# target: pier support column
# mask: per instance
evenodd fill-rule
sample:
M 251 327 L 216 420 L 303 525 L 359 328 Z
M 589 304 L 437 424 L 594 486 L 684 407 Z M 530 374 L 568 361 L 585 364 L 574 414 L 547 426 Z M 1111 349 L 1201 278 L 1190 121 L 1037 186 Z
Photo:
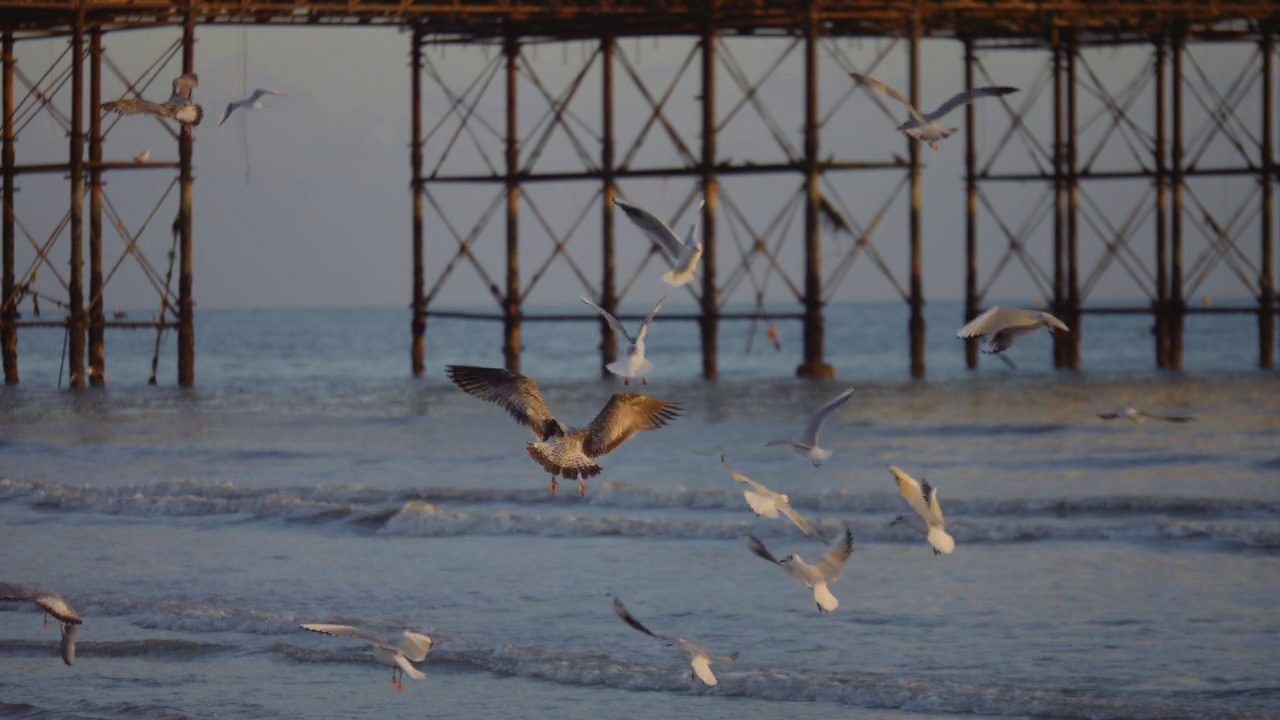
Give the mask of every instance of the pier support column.
M 0 304 L 0 353 L 3 357 L 4 379 L 6 384 L 17 384 L 19 380 L 17 349 L 17 305 L 15 271 L 15 172 L 14 67 L 15 63 L 13 30 L 3 29 L 0 75 L 2 79 L 2 135 L 0 147 L 0 169 L 3 173 L 2 206 L 0 210 L 0 240 L 3 258 Z
M 1073 34 L 1067 46 L 1067 133 L 1069 141 L 1066 150 L 1068 191 L 1067 240 L 1067 318 L 1061 318 L 1071 329 L 1066 336 L 1066 365 L 1071 369 L 1080 369 L 1080 342 L 1083 331 L 1081 323 L 1078 265 L 1079 213 L 1079 176 L 1077 156 L 1078 131 L 1077 126 L 1077 84 L 1076 69 L 1079 45 Z
M 717 150 L 716 107 L 715 96 L 716 44 L 717 36 L 713 28 L 708 27 L 702 34 L 702 142 L 701 175 L 704 200 L 702 224 L 703 254 L 701 260 L 703 276 L 700 323 L 704 379 L 715 379 L 718 375 L 718 334 L 719 312 L 716 272 L 716 219 L 718 203 L 718 179 L 715 171 Z
M 1186 308 L 1183 293 L 1182 260 L 1183 172 L 1184 168 L 1183 147 L 1183 111 L 1182 88 L 1183 84 L 1182 59 L 1184 48 L 1184 37 L 1173 37 L 1172 48 L 1173 77 L 1172 82 L 1172 134 L 1171 177 L 1172 203 L 1170 222 L 1171 237 L 1170 286 L 1168 315 L 1169 335 L 1169 369 L 1182 370 L 1184 317 Z
M 90 216 L 89 220 L 90 268 L 88 315 L 89 323 L 88 335 L 89 343 L 89 381 L 92 386 L 105 386 L 105 325 L 103 273 L 102 172 L 99 166 L 102 160 L 102 144 L 99 107 L 101 103 L 101 77 L 102 33 L 100 27 L 94 26 L 90 31 L 90 109 L 89 156 Z
M 966 147 L 965 162 L 966 220 L 965 248 L 966 256 L 966 274 L 964 320 L 965 325 L 979 314 L 980 299 L 978 289 L 977 244 L 977 192 L 976 169 L 977 165 L 976 150 L 976 115 L 973 102 L 965 106 L 965 129 Z M 973 38 L 967 37 L 963 39 L 964 49 L 965 91 L 971 91 L 974 86 L 974 65 Z M 979 339 L 970 337 L 964 341 L 966 366 L 971 370 L 978 366 Z
M 922 192 L 920 147 L 922 142 L 911 137 L 908 141 L 911 202 L 909 221 L 910 245 L 910 314 L 909 329 L 912 378 L 922 378 L 925 374 L 925 321 L 923 315 L 924 302 L 921 271 L 922 263 Z M 910 101 L 914 107 L 920 107 L 920 51 L 921 29 L 920 21 L 917 17 L 913 22 L 909 49 Z
M 70 253 L 68 287 L 67 349 L 68 357 L 69 387 L 82 389 L 85 384 L 85 360 L 86 354 L 85 335 L 86 325 L 83 282 L 83 259 L 84 135 L 83 129 L 84 113 L 84 13 L 81 9 L 76 15 L 72 31 L 70 56 L 72 64 L 70 139 L 69 147 L 70 201 L 69 227 Z
M 1157 368 L 1170 368 L 1170 338 L 1168 256 L 1168 188 L 1165 127 L 1167 39 L 1162 37 L 1157 39 L 1155 49 L 1156 80 L 1155 95 L 1155 130 L 1156 202 L 1155 228 L 1156 232 L 1156 289 L 1157 297 L 1154 309 L 1155 349 Z
M 416 25 L 412 31 L 411 58 L 412 75 L 411 80 L 411 188 L 413 195 L 412 243 L 411 360 L 411 369 L 414 377 L 422 377 L 425 373 L 425 334 L 427 322 L 424 291 L 425 278 L 424 267 L 424 213 L 422 168 L 423 163 L 422 116 L 422 57 L 423 31 Z
M 507 210 L 506 233 L 507 246 L 505 295 L 503 309 L 503 348 L 505 367 L 509 370 L 519 372 L 520 366 L 521 305 L 519 281 L 518 201 L 520 189 L 518 178 L 519 168 L 519 152 L 517 118 L 517 98 L 518 94 L 517 75 L 519 51 L 518 41 L 509 35 L 504 42 L 504 52 L 506 64 L 506 188 Z
M 1263 66 L 1261 135 L 1262 172 L 1261 243 L 1259 281 L 1260 293 L 1259 332 L 1259 365 L 1263 368 L 1272 368 L 1274 364 L 1276 322 L 1275 304 L 1276 298 L 1273 277 L 1273 249 L 1275 241 L 1273 208 L 1276 167 L 1274 159 L 1273 137 L 1274 129 L 1273 123 L 1275 99 L 1274 94 L 1274 36 L 1266 33 L 1260 42 Z
M 811 5 L 810 16 L 806 25 L 805 58 L 805 97 L 804 158 L 806 198 L 804 219 L 805 241 L 805 277 L 804 294 L 803 361 L 796 371 L 798 378 L 827 379 L 834 377 L 834 368 L 825 361 L 825 332 L 823 310 L 821 270 L 821 236 L 820 207 L 822 196 L 820 183 L 818 89 L 817 49 L 819 38 L 819 26 L 815 8 Z
M 180 189 L 180 206 L 179 213 L 180 231 L 179 246 L 178 353 L 178 383 L 180 387 L 193 387 L 195 382 L 195 349 L 193 281 L 193 225 L 192 221 L 193 187 L 192 161 L 193 151 L 193 133 L 185 128 L 179 135 Z M 183 74 L 194 72 L 195 18 L 193 11 L 188 8 L 183 25 L 182 56 Z
M 611 34 L 601 39 L 602 101 L 602 156 L 601 161 L 603 180 L 602 234 L 602 278 L 600 304 L 605 310 L 616 317 L 618 300 L 616 290 L 615 245 L 616 237 L 614 200 L 618 191 L 615 177 L 614 94 L 614 57 L 616 41 Z M 601 376 L 607 379 L 611 373 L 605 368 L 617 359 L 617 340 L 608 322 L 600 318 L 600 337 Z

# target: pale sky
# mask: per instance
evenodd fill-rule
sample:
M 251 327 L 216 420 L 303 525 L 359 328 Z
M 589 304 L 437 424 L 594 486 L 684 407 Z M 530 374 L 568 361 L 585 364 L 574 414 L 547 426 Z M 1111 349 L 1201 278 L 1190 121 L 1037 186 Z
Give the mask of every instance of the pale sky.
M 386 28 L 199 28 L 195 56 L 206 120 L 195 130 L 195 295 L 200 308 L 407 306 L 411 298 L 410 85 L 409 34 Z M 821 51 L 820 114 L 833 116 L 822 133 L 822 155 L 842 160 L 885 161 L 908 152 L 895 128 L 906 113 L 894 105 L 887 117 L 864 90 L 848 97 L 847 60 L 863 72 L 889 40 L 841 40 L 842 62 Z M 961 300 L 964 286 L 964 115 L 960 111 L 947 118 L 962 131 L 924 154 L 924 285 L 927 300 Z M 536 206 L 558 233 L 568 229 L 591 203 L 567 247 L 596 289 L 600 277 L 599 182 L 525 185 Z M 802 187 L 798 173 L 723 178 L 719 236 L 720 278 L 725 283 L 738 264 L 728 204 L 730 198 L 759 230 L 766 227 Z M 1237 264 L 1248 276 L 1259 255 L 1256 181 L 1211 179 L 1193 181 L 1193 196 L 1225 225 L 1241 202 L 1249 203 L 1232 231 L 1245 236 Z M 759 93 L 797 153 L 802 147 L 803 55 L 797 46 Z M 177 173 L 169 170 L 109 172 L 106 194 L 131 228 L 139 227 Z M 691 38 L 622 40 L 620 49 L 654 95 L 662 93 L 693 46 Z M 65 177 L 21 177 L 17 218 L 42 243 L 69 204 Z M 866 226 L 906 173 L 891 170 L 827 176 L 859 225 Z M 725 126 L 719 138 L 721 159 L 767 163 L 784 156 L 749 104 Z M 122 118 L 106 139 L 106 159 L 123 160 L 148 149 L 152 160 L 177 159 L 176 143 L 149 117 Z M 934 40 L 924 45 L 923 107 L 932 108 L 963 87 L 961 45 Z M 125 75 L 138 75 L 181 35 L 176 29 L 110 33 L 106 53 Z M 1226 91 L 1243 65 L 1257 58 L 1252 46 L 1197 47 L 1187 69 L 1197 87 Z M 1048 54 L 1005 51 L 982 56 L 996 83 L 1023 87 L 1008 99 L 1020 107 L 1047 67 Z M 1088 67 L 1118 97 L 1147 72 L 1148 48 L 1088 51 Z M 905 288 L 908 268 L 907 200 L 904 188 L 870 239 Z M 553 95 L 570 83 L 596 45 L 572 43 L 525 50 Z M 696 56 L 673 93 L 667 114 L 696 155 L 700 151 L 699 60 Z M 622 181 L 620 194 L 666 218 L 675 214 L 693 186 L 691 178 Z M 432 188 L 456 229 L 467 233 L 501 187 L 471 184 Z M 468 87 L 497 51 L 455 47 L 427 49 L 427 56 L 456 92 Z M 66 136 L 43 115 L 21 130 L 18 163 L 55 162 L 66 158 Z M 1042 199 L 1046 184 L 985 183 L 984 187 L 1011 229 L 1017 230 Z M 626 153 L 649 111 L 621 65 L 615 67 L 618 155 Z M 107 288 L 107 308 L 152 309 L 159 301 L 134 261 L 127 258 Z M 864 254 L 833 293 L 832 300 L 892 300 L 897 291 Z M 1086 192 L 1117 228 L 1123 225 L 1150 182 L 1087 183 Z M 572 304 L 584 290 L 563 260 L 556 260 L 529 296 L 529 305 Z M 761 75 L 791 40 L 755 38 L 730 41 L 730 53 L 749 78 Z M 591 129 L 577 136 L 598 160 L 600 73 L 596 63 L 570 108 Z M 465 260 L 439 295 L 437 306 L 495 306 Z M 163 276 L 177 196 L 175 187 L 140 240 L 147 256 Z M 522 286 L 527 284 L 552 247 L 527 202 L 522 203 Z M 505 211 L 500 208 L 481 233 L 474 250 L 499 285 L 504 279 Z M 1016 258 L 993 284 L 988 298 L 1031 304 L 1041 295 Z M 240 93 L 242 71 L 249 86 L 285 90 L 266 110 L 238 114 L 218 128 L 222 107 Z M 457 246 L 428 203 L 427 278 L 429 288 Z M 1090 290 L 1093 303 L 1143 298 L 1121 264 L 1114 263 Z M 1225 261 L 1213 264 L 1193 295 L 1246 296 L 1249 289 Z M 983 102 L 978 108 L 980 156 L 987 159 L 1010 120 L 997 102 Z M 34 81 L 66 45 L 61 40 L 19 43 L 19 67 Z M 618 214 L 619 283 L 625 282 L 648 246 L 636 230 Z M 1009 244 L 985 210 L 979 224 L 984 284 Z M 802 287 L 803 214 L 791 219 L 780 263 Z M 631 166 L 658 167 L 679 162 L 664 134 L 653 129 Z M 548 145 L 534 171 L 581 169 L 570 143 L 560 133 Z M 1125 256 L 1135 274 L 1153 272 L 1153 221 L 1146 211 L 1131 245 L 1142 265 Z M 547 105 L 523 73 L 520 82 L 521 136 L 543 116 Z M 462 133 L 442 171 L 479 172 L 484 167 L 469 135 Z M 898 43 L 874 75 L 906 93 L 906 44 Z M 1081 217 L 1081 277 L 1085 280 L 1107 247 Z M 499 73 L 483 97 L 477 113 L 501 131 L 504 74 Z M 1029 253 L 1051 274 L 1052 213 L 1028 238 Z M 1256 138 L 1261 92 L 1256 72 L 1235 112 Z M 1118 135 L 1098 153 L 1097 169 L 1132 168 L 1135 161 Z M 449 103 L 433 80 L 424 79 L 424 128 L 435 126 Z M 1212 251 L 1198 231 L 1199 205 L 1186 227 L 1185 268 Z M 1028 149 L 1015 138 L 995 163 L 996 171 L 1029 172 Z M 1210 141 L 1200 165 L 1242 164 L 1226 137 Z M 1041 93 L 1028 122 L 1046 144 L 1051 137 L 1049 94 Z M 835 267 L 850 243 L 848 236 L 824 234 L 825 274 Z M 742 94 L 722 64 L 717 99 L 723 115 Z M 1152 117 L 1153 85 L 1139 82 L 1131 111 L 1136 118 Z M 162 101 L 181 66 L 176 58 L 144 95 Z M 433 167 L 457 123 L 450 120 L 427 146 L 426 168 Z M 1105 114 L 1088 126 L 1080 151 L 1083 164 L 1110 120 Z M 1188 91 L 1187 135 L 1193 137 L 1207 113 Z M 501 140 L 475 126 L 491 160 L 502 163 Z M 790 293 L 775 275 L 766 286 L 771 302 L 789 303 Z M 108 271 L 119 257 L 123 243 L 110 231 L 104 247 Z M 65 295 L 47 268 L 36 282 L 42 294 Z M 1098 113 L 1097 99 L 1081 89 L 1081 123 Z M 102 100 L 119 98 L 124 86 L 107 72 Z M 26 271 L 34 252 L 20 233 L 18 272 Z M 639 286 L 626 300 L 642 305 L 652 300 L 653 289 Z M 66 234 L 51 252 L 65 276 Z M 744 280 L 730 299 L 747 303 L 755 296 Z M 694 217 L 691 207 L 672 224 L 681 236 Z M 654 283 L 661 270 L 650 264 L 640 283 Z M 757 258 L 756 277 L 763 278 L 766 265 Z M 246 184 L 246 137 L 251 171 Z M 691 300 L 673 294 L 672 305 Z

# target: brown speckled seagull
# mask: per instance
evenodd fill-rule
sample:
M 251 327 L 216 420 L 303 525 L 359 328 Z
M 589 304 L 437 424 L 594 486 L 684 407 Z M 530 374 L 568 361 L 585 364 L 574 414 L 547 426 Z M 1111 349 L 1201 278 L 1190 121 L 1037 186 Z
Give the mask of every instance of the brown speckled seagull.
M 70 666 L 74 660 L 77 626 L 83 622 L 77 612 L 70 607 L 58 593 L 42 589 L 29 588 L 7 583 L 0 583 L 0 600 L 9 601 L 31 601 L 46 614 L 44 626 L 48 628 L 48 615 L 51 615 L 61 623 L 61 655 L 65 664 Z
M 198 76 L 194 73 L 187 73 L 173 79 L 171 97 L 163 103 L 153 102 L 140 97 L 128 98 L 102 103 L 101 110 L 122 115 L 146 114 L 176 120 L 182 127 L 183 132 L 190 133 L 190 128 L 199 124 L 203 117 L 203 107 L 191 101 L 192 92 L 198 85 Z
M 616 393 L 586 428 L 568 428 L 554 418 L 548 409 L 535 382 L 522 374 L 503 369 L 456 365 L 447 367 L 448 377 L 466 393 L 505 408 L 517 422 L 531 429 L 538 441 L 527 443 L 527 451 L 531 458 L 551 474 L 551 493 L 558 490 L 557 476 L 578 481 L 581 496 L 586 494 L 583 479 L 598 476 L 602 470 L 592 459 L 610 453 L 637 433 L 662 427 L 679 415 L 681 408 L 675 403 L 629 393 Z

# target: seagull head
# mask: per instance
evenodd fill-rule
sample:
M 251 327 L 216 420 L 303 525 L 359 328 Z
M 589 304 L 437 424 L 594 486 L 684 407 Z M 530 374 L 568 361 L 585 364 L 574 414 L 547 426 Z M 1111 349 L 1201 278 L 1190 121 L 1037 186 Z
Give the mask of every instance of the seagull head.
M 900 524 L 904 524 L 907 522 L 905 517 L 901 515 L 897 515 L 894 520 L 889 523 L 889 526 L 892 526 Z
M 782 504 L 790 504 L 789 496 L 784 493 L 779 495 L 779 498 Z
M 778 564 L 785 565 L 791 565 L 802 561 L 798 554 L 791 554 L 782 559 Z

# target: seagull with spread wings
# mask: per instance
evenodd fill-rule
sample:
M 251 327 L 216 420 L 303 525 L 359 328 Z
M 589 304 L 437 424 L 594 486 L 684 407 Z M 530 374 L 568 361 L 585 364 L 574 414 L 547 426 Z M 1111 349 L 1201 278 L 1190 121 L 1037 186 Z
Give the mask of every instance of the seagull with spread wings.
M 454 365 L 447 367 L 447 375 L 466 393 L 505 408 L 517 422 L 531 429 L 538 441 L 527 443 L 526 449 L 531 458 L 551 474 L 551 493 L 558 489 L 557 476 L 578 481 L 580 494 L 585 495 L 583 479 L 598 476 L 602 470 L 592 459 L 610 453 L 639 432 L 663 427 L 681 413 L 681 407 L 676 403 L 629 393 L 615 393 L 586 428 L 567 428 L 550 413 L 535 382 L 522 374 L 504 369 Z
M 957 337 L 964 339 L 986 336 L 991 336 L 982 348 L 983 353 L 998 354 L 1009 348 L 1017 338 L 1034 332 L 1042 327 L 1052 333 L 1055 329 L 1064 332 L 1069 332 L 1069 328 L 1061 321 L 1047 312 L 1014 308 L 992 307 L 961 328 L 957 333 Z
M 946 523 L 942 513 L 935 489 L 925 480 L 917 481 L 900 468 L 888 466 L 894 477 L 901 495 L 916 514 L 911 516 L 898 516 L 890 525 L 902 524 L 925 536 L 932 547 L 934 554 L 950 554 L 955 549 L 955 540 L 945 531 Z
M 649 636 L 662 640 L 675 647 L 689 657 L 691 666 L 690 685 L 694 685 L 697 678 L 710 687 L 719 683 L 709 666 L 714 662 L 729 664 L 737 660 L 738 652 L 726 656 L 714 657 L 695 644 L 682 638 L 654 633 L 632 616 L 619 598 L 614 595 L 613 604 L 615 613 L 631 627 Z
M 855 73 L 850 73 L 856 83 L 900 102 L 907 108 L 911 116 L 910 120 L 900 125 L 897 129 L 910 137 L 925 141 L 933 150 L 938 150 L 940 141 L 957 132 L 958 128 L 944 127 L 939 121 L 954 109 L 985 97 L 998 97 L 1018 91 L 1018 88 L 1005 86 L 992 86 L 976 88 L 958 93 L 932 112 L 922 113 L 914 107 L 908 99 L 896 90 L 873 78 Z
M 829 549 L 818 563 L 814 564 L 805 563 L 798 554 L 789 555 L 779 561 L 770 553 L 762 542 L 753 535 L 749 536 L 751 551 L 758 556 L 783 568 L 789 576 L 811 589 L 819 612 L 833 612 L 839 605 L 839 601 L 830 591 L 828 585 L 842 575 L 847 561 L 853 551 L 853 539 L 851 531 L 847 526 L 840 540 Z
M 604 319 L 615 333 L 625 338 L 628 344 L 625 358 L 608 364 L 605 368 L 612 373 L 624 378 L 624 385 L 629 385 L 630 379 L 639 376 L 643 385 L 647 385 L 647 375 L 652 368 L 652 363 L 645 358 L 645 340 L 648 330 L 666 298 L 665 293 L 648 315 L 634 338 L 626 331 L 612 314 L 584 296 L 580 298 L 582 302 L 594 308 Z
M 854 388 L 849 388 L 826 403 L 813 415 L 802 437 L 798 439 L 776 439 L 768 441 L 765 446 L 787 445 L 791 447 L 794 452 L 810 460 L 815 467 L 820 466 L 822 462 L 832 456 L 832 451 L 818 447 L 818 441 L 820 432 L 823 424 L 828 416 L 850 399 L 854 392 Z
M 52 615 L 61 625 L 61 639 L 60 650 L 62 659 L 67 666 L 72 665 L 75 654 L 75 646 L 78 627 L 83 622 L 79 615 L 58 593 L 44 589 L 30 588 L 7 583 L 0 583 L 0 600 L 21 602 L 26 601 L 32 602 L 45 613 L 44 626 L 48 627 L 48 616 Z
M 672 266 L 672 270 L 662 276 L 663 281 L 672 286 L 681 287 L 694 279 L 697 264 L 703 253 L 702 243 L 696 238 L 698 224 L 696 218 L 683 242 L 662 220 L 649 211 L 616 198 L 613 203 L 621 208 L 628 217 L 654 244 L 660 248 Z M 704 203 L 700 203 L 699 212 L 702 208 Z
M 262 88 L 257 88 L 249 97 L 229 103 L 224 110 L 217 125 L 221 126 L 235 110 L 242 108 L 249 110 L 257 110 L 262 109 L 266 106 L 263 101 L 264 96 L 270 95 L 277 96 L 284 96 L 286 93 L 277 90 Z
M 302 628 L 309 631 L 339 637 L 349 637 L 361 640 L 369 644 L 374 658 L 378 663 L 393 667 L 392 685 L 399 691 L 403 689 L 401 678 L 406 675 L 416 680 L 426 679 L 426 674 L 415 668 L 413 664 L 424 660 L 434 644 L 432 639 L 426 635 L 405 630 L 398 645 L 392 645 L 378 637 L 351 626 L 335 624 L 302 624 Z
M 112 112 L 122 115 L 144 114 L 177 120 L 184 132 L 189 133 L 191 127 L 199 125 L 203 117 L 203 107 L 191 101 L 192 92 L 198 85 L 198 76 L 194 73 L 187 73 L 173 79 L 171 97 L 163 103 L 154 102 L 139 97 L 129 98 L 103 103 L 99 106 L 103 111 Z
M 1182 423 L 1193 421 L 1195 417 L 1182 415 L 1164 415 L 1156 414 L 1132 407 L 1127 407 L 1118 411 L 1106 413 L 1099 413 L 1098 417 L 1105 420 L 1120 419 L 1127 419 L 1135 423 L 1142 422 L 1146 419 L 1153 419 L 1167 422 Z
M 776 519 L 782 514 L 806 535 L 813 536 L 815 532 L 806 519 L 793 509 L 789 503 L 789 497 L 785 494 L 774 492 L 763 485 L 741 474 L 728 465 L 723 452 L 721 458 L 722 464 L 735 480 L 744 484 L 749 488 L 742 491 L 746 501 L 756 515 Z

